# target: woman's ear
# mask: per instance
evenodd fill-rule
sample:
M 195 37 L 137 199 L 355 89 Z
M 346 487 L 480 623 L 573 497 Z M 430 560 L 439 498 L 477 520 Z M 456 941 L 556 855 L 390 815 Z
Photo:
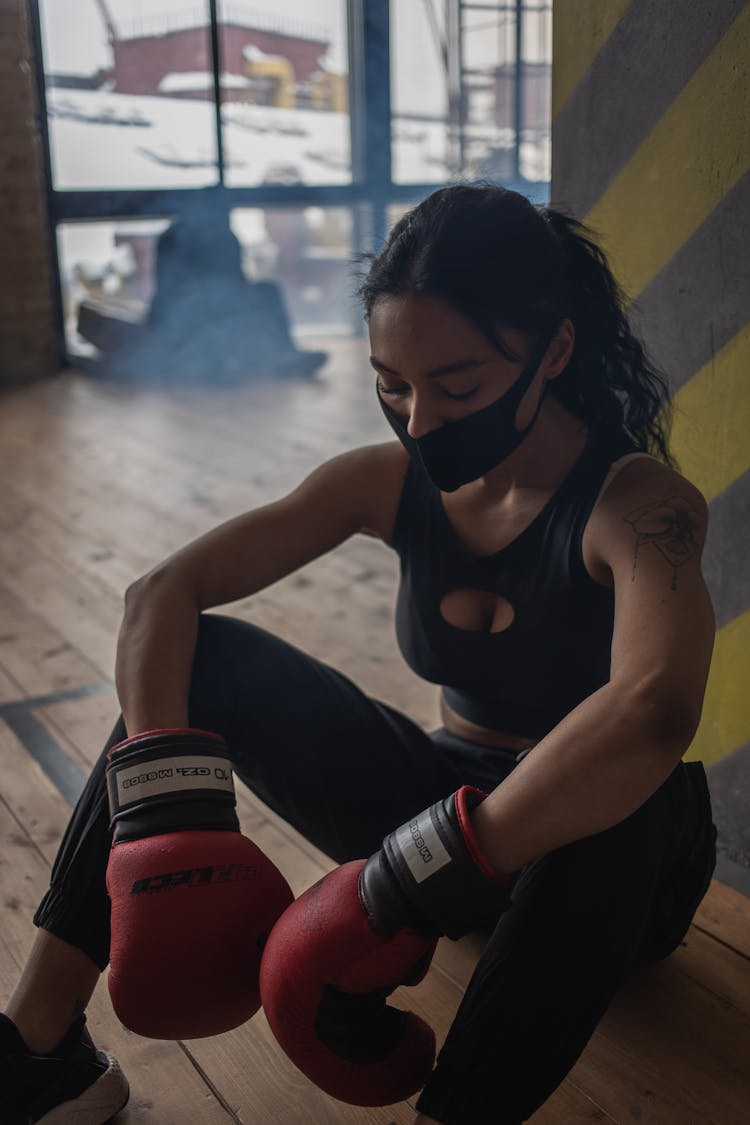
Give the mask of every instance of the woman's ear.
M 558 326 L 555 336 L 551 342 L 544 362 L 545 378 L 554 379 L 561 375 L 570 361 L 574 347 L 575 339 L 575 329 L 572 321 L 568 318 L 564 318 Z

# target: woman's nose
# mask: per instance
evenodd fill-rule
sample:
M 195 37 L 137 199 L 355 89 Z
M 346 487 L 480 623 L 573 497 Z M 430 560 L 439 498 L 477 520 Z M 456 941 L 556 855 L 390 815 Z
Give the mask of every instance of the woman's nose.
M 418 439 L 443 424 L 444 420 L 439 417 L 422 401 L 417 400 L 413 395 L 407 432 L 413 439 Z

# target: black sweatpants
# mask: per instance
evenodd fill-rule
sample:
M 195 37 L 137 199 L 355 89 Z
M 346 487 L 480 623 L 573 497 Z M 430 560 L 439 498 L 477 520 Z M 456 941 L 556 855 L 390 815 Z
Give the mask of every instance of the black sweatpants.
M 517 1125 L 528 1118 L 558 1086 L 579 1057 L 629 968 L 661 959 L 679 945 L 710 882 L 716 858 L 710 799 L 702 763 L 680 763 L 660 788 L 628 819 L 601 833 L 564 846 L 524 867 L 473 974 L 434 1070 L 418 1102 L 419 1109 L 444 1125 Z M 442 729 L 429 734 L 396 710 L 367 696 L 344 675 L 262 629 L 239 620 L 212 614 L 201 616 L 190 690 L 189 723 L 224 735 L 237 775 L 268 805 L 338 863 L 366 857 L 379 848 L 386 833 L 465 783 L 491 790 L 515 768 L 516 754 L 463 741 Z M 76 805 L 52 870 L 51 886 L 34 915 L 35 924 L 84 951 L 103 970 L 108 963 L 110 905 L 104 884 L 110 841 L 105 781 L 106 749 L 127 736 L 120 718 Z

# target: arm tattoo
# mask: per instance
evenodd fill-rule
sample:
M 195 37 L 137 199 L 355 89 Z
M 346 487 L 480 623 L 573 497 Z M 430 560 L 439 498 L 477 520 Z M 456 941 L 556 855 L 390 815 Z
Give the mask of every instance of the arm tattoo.
M 683 497 L 673 496 L 666 499 L 642 506 L 623 517 L 631 525 L 636 536 L 636 542 L 631 582 L 635 578 L 639 549 L 644 544 L 654 544 L 673 568 L 671 589 L 676 590 L 677 568 L 699 555 L 700 545 L 695 533 L 699 522 L 695 512 Z

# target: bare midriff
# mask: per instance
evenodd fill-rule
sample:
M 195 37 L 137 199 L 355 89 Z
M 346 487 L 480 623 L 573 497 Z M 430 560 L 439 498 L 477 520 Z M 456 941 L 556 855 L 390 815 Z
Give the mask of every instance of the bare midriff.
M 536 745 L 538 739 L 528 738 L 483 727 L 472 722 L 462 717 L 449 706 L 441 693 L 440 700 L 440 709 L 442 722 L 446 729 L 458 737 L 487 746 L 501 748 L 520 752 Z

